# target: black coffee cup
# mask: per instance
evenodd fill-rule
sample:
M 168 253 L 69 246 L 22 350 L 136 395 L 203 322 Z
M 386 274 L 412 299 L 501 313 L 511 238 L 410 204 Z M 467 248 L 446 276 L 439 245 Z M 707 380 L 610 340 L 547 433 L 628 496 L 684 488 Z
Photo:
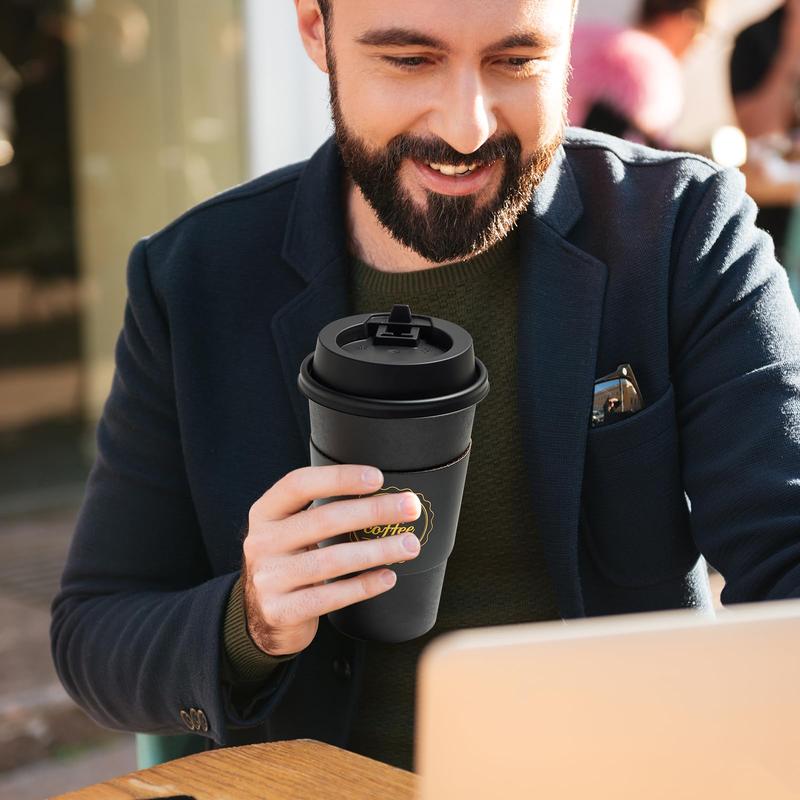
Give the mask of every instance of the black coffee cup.
M 298 378 L 299 389 L 309 402 L 311 432 L 310 455 L 312 466 L 339 464 L 368 464 L 382 469 L 385 484 L 376 494 L 413 491 L 419 498 L 423 510 L 418 520 L 358 530 L 328 539 L 321 546 L 413 532 L 421 542 L 420 554 L 411 561 L 388 565 L 398 575 L 395 586 L 384 593 L 327 615 L 338 631 L 357 639 L 400 643 L 423 635 L 435 625 L 447 561 L 454 545 L 471 444 L 471 435 L 476 405 L 489 393 L 488 369 L 474 354 L 472 337 L 464 328 L 442 319 L 412 313 L 409 306 L 397 304 L 391 312 L 346 317 L 326 325 L 319 334 L 315 350 L 303 360 Z M 318 505 L 342 498 L 328 498 L 314 502 Z

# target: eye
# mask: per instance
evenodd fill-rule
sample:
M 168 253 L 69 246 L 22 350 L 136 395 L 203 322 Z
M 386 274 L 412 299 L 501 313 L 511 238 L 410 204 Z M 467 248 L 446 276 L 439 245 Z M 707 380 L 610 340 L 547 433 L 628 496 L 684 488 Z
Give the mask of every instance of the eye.
M 510 57 L 501 60 L 501 64 L 509 68 L 512 72 L 521 73 L 528 72 L 537 60 L 535 57 Z
M 403 69 L 412 70 L 424 65 L 428 62 L 427 58 L 420 56 L 410 56 L 406 57 L 392 56 L 382 56 L 383 60 L 392 65 Z

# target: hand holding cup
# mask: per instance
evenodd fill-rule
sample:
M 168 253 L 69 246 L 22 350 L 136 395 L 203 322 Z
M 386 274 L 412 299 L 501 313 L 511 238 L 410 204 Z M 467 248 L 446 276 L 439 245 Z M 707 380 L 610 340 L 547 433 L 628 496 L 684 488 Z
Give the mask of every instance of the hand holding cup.
M 394 586 L 397 575 L 390 569 L 379 569 L 384 565 L 412 560 L 420 553 L 420 543 L 415 535 L 392 536 L 368 541 L 346 542 L 322 547 L 318 544 L 337 535 L 372 526 L 416 520 L 421 514 L 420 500 L 412 491 L 339 500 L 308 508 L 316 500 L 333 497 L 361 495 L 379 490 L 384 482 L 381 472 L 365 465 L 342 464 L 333 466 L 304 467 L 290 472 L 274 484 L 250 509 L 248 531 L 244 544 L 243 589 L 248 632 L 259 648 L 271 656 L 298 653 L 310 644 L 317 632 L 319 617 L 386 592 Z M 359 573 L 352 577 L 336 580 L 352 573 Z

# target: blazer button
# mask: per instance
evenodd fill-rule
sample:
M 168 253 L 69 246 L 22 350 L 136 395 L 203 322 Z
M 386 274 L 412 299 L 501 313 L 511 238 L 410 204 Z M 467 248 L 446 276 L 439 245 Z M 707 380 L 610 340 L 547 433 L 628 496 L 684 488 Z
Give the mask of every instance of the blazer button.
M 192 719 L 189 713 L 184 709 L 180 709 L 180 717 L 185 726 L 190 730 L 194 730 L 194 724 Z
M 335 675 L 344 680 L 349 680 L 351 676 L 351 667 L 349 661 L 345 658 L 336 657 L 332 663 L 332 668 Z
M 202 709 L 198 709 L 199 726 L 199 730 L 203 732 L 208 732 L 209 727 L 206 715 Z

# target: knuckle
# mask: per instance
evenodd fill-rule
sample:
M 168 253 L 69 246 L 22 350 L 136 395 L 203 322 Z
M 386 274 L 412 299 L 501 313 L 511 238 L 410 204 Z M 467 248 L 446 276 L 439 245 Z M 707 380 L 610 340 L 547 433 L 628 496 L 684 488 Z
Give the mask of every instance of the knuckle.
M 283 628 L 291 628 L 297 626 L 309 618 L 308 608 L 309 604 L 307 593 L 303 592 L 287 601 L 286 606 L 283 612 Z
M 369 547 L 363 547 L 364 543 L 347 542 L 341 545 L 337 553 L 335 554 L 333 562 L 329 565 L 332 577 L 336 578 L 354 575 L 359 573 L 363 570 L 369 568 L 372 562 Z
M 356 568 L 362 570 L 367 569 L 377 564 L 382 563 L 382 552 L 381 542 L 376 539 L 371 541 L 359 541 L 353 545 L 350 572 L 355 571 Z
M 354 480 L 352 469 L 349 465 L 342 464 L 335 467 L 334 482 L 338 494 L 344 494 L 347 490 Z
M 249 517 L 251 523 L 258 524 L 259 520 L 270 517 L 273 505 L 275 504 L 276 499 L 284 495 L 294 493 L 297 479 L 297 473 L 308 468 L 299 468 L 283 475 L 261 494 L 251 506 Z
M 382 548 L 382 554 L 386 559 L 387 563 L 397 561 L 399 556 L 405 557 L 412 555 L 405 551 L 401 542 L 401 536 L 390 536 L 380 541 Z
M 366 569 L 378 563 L 382 563 L 382 552 L 381 543 L 377 541 L 364 541 L 356 544 L 353 550 L 352 563 L 350 566 L 351 573 L 357 569 Z
M 275 536 L 275 529 L 273 525 L 266 525 L 259 531 L 251 530 L 248 534 L 243 543 L 243 553 L 248 564 L 260 562 L 264 555 L 273 551 L 276 545 Z
M 284 521 L 288 528 L 289 535 L 293 538 L 304 538 L 312 532 L 324 529 L 325 523 L 325 506 L 316 506 L 293 515 Z
M 250 564 L 256 559 L 256 549 L 255 538 L 250 532 L 244 540 L 242 544 L 243 556 L 246 563 Z
M 370 597 L 373 593 L 372 588 L 374 581 L 372 573 L 363 573 L 362 575 L 358 576 L 356 584 L 357 590 L 357 599 L 364 599 Z
M 308 492 L 313 475 L 313 467 L 302 467 L 289 472 L 285 478 L 287 482 L 287 489 L 294 494 L 302 496 Z
M 268 597 L 270 593 L 270 588 L 273 582 L 272 576 L 270 573 L 270 565 L 264 565 L 255 570 L 248 570 L 249 574 L 248 576 L 254 593 L 257 600 L 263 603 L 263 598 Z
M 363 527 L 366 523 L 369 514 L 365 512 L 365 507 L 360 500 L 343 500 L 320 507 L 319 529 L 330 533 L 337 532 L 341 534 Z
M 354 465 L 338 465 L 336 479 L 339 494 L 345 494 L 350 493 L 355 490 L 360 490 L 362 487 L 361 477 L 362 473 L 362 468 Z
M 354 524 L 357 519 L 357 512 L 352 501 L 335 501 L 330 503 L 326 503 L 315 508 L 312 523 L 315 529 L 327 535 L 336 531 L 343 531 Z
M 308 509 L 300 515 L 300 518 L 295 521 L 304 528 L 310 527 L 319 528 L 325 526 L 331 516 L 332 510 L 329 503 L 316 505 Z
M 292 609 L 292 614 L 293 624 L 299 624 L 309 619 L 318 617 L 315 610 L 315 593 L 311 592 L 307 592 L 297 598 Z
M 308 512 L 300 512 L 290 515 L 280 521 L 281 535 L 282 537 L 291 538 L 295 536 L 301 531 Z
M 321 530 L 328 531 L 337 528 L 341 528 L 347 524 L 352 517 L 353 513 L 353 505 L 351 501 L 343 500 L 339 500 L 317 506 L 314 510 L 315 512 L 315 525 Z
M 254 584 L 262 595 L 278 596 L 287 590 L 289 568 L 291 556 L 274 555 L 259 561 L 253 569 L 248 569 Z
M 285 629 L 291 627 L 297 623 L 295 605 L 284 599 L 275 598 L 264 604 L 264 621 L 271 629 Z
M 395 505 L 396 501 L 392 496 L 377 496 L 372 502 L 371 514 L 376 521 L 380 521 L 386 518 Z
M 251 506 L 248 513 L 247 526 L 248 524 L 248 534 L 257 529 L 259 522 L 263 515 L 264 495 L 255 501 Z
M 261 605 L 262 621 L 270 628 L 280 628 L 283 624 L 285 613 L 280 604 L 274 599 L 267 599 Z
M 283 536 L 283 530 L 279 524 L 274 523 L 264 527 L 260 535 L 260 544 L 263 550 L 269 553 L 279 553 L 281 541 Z
M 281 577 L 285 569 L 285 558 L 279 557 L 273 557 L 264 560 L 259 566 L 259 576 L 265 587 L 275 587 L 279 578 Z
M 314 582 L 324 567 L 325 557 L 324 551 L 316 549 L 307 551 L 297 556 L 293 561 L 293 571 L 295 576 L 300 584 L 306 584 Z M 330 554 L 326 554 L 329 561 L 330 559 Z
M 324 548 L 319 551 L 325 557 L 324 567 L 326 579 L 333 579 L 357 570 L 359 566 L 357 562 L 357 555 L 354 554 L 350 543 L 345 543 L 329 548 Z
M 394 519 L 398 519 L 403 514 L 400 510 L 400 504 L 407 495 L 404 491 L 402 494 L 388 494 L 383 497 L 384 503 L 384 513 L 390 515 Z

